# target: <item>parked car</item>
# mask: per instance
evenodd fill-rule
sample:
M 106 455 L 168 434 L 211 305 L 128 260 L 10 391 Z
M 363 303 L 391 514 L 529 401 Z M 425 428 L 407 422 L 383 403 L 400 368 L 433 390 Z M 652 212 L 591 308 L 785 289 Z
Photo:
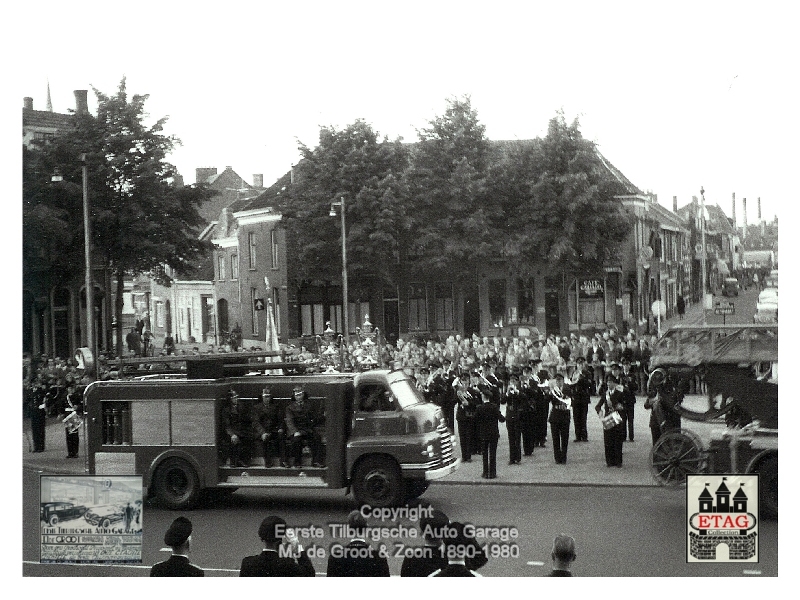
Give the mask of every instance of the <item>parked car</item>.
M 777 288 L 765 288 L 759 295 L 755 314 L 753 319 L 754 323 L 778 323 L 778 293 Z
M 40 508 L 40 516 L 41 520 L 51 526 L 56 526 L 59 522 L 72 520 L 82 517 L 87 510 L 85 506 L 79 505 L 69 502 L 51 502 L 47 503 L 41 503 Z
M 731 277 L 724 279 L 722 290 L 722 296 L 738 296 L 739 290 L 739 283 L 738 279 Z
M 124 511 L 122 507 L 118 505 L 113 505 L 109 504 L 96 506 L 86 511 L 84 517 L 87 522 L 95 526 L 99 526 L 104 528 L 108 528 L 113 524 L 123 521 L 124 517 Z

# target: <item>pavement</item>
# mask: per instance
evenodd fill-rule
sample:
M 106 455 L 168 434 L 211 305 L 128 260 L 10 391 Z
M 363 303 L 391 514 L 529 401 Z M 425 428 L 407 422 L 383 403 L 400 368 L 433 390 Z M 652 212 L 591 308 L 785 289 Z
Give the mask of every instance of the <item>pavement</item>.
M 573 443 L 574 431 L 571 425 L 567 464 L 556 464 L 548 435 L 547 448 L 537 448 L 532 456 L 524 457 L 521 465 L 508 465 L 508 439 L 503 425 L 497 455 L 498 479 L 489 480 L 481 479 L 482 457 L 474 456 L 471 463 L 463 463 L 457 471 L 438 481 L 434 485 L 455 484 L 500 485 L 613 486 L 657 486 L 649 471 L 649 454 L 653 443 L 649 428 L 649 412 L 643 408 L 644 397 L 638 395 L 634 419 L 635 441 L 623 444 L 623 468 L 609 468 L 605 466 L 602 425 L 591 408 L 587 420 L 589 442 Z M 32 443 L 29 420 L 24 420 L 22 447 L 22 467 L 50 474 L 84 474 L 87 463 L 84 440 L 81 434 L 80 450 L 81 458 L 67 460 L 64 426 L 58 418 L 49 418 L 46 426 L 45 451 L 39 454 L 28 451 Z M 699 303 L 687 307 L 682 323 L 689 324 L 698 322 L 703 318 Z M 687 426 L 706 440 L 713 425 L 702 423 L 692 423 Z M 662 331 L 680 321 L 676 318 L 662 321 Z M 598 401 L 596 396 L 591 399 L 593 404 Z

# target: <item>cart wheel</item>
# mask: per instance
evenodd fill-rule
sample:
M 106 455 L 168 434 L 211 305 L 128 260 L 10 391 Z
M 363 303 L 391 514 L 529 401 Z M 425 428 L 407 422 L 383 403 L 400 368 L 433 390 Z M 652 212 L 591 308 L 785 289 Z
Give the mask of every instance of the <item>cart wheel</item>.
M 650 469 L 653 476 L 660 485 L 676 487 L 684 485 L 689 474 L 697 474 L 705 472 L 706 464 L 706 458 L 702 449 L 702 443 L 696 435 L 688 431 L 671 431 L 662 435 L 657 441 L 650 453 Z
M 778 515 L 778 460 L 777 456 L 772 456 L 761 462 L 755 471 L 759 474 L 760 508 L 760 512 L 763 517 L 771 519 L 777 519 Z

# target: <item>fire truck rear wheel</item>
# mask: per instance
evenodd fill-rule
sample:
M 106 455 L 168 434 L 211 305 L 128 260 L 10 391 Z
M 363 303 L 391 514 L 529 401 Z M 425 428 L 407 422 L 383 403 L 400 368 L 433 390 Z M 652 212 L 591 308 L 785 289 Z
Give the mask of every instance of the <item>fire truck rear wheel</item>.
M 390 459 L 381 457 L 367 457 L 358 464 L 355 469 L 352 483 L 354 496 L 358 503 L 380 508 L 400 505 L 403 500 L 404 487 L 399 467 L 395 462 Z
M 778 459 L 776 455 L 761 462 L 757 468 L 759 474 L 760 510 L 762 517 L 773 519 L 778 517 Z
M 191 508 L 195 504 L 200 492 L 199 479 L 193 467 L 185 460 L 178 458 L 170 458 L 160 465 L 156 471 L 154 479 L 155 495 L 158 503 L 169 509 L 176 510 Z

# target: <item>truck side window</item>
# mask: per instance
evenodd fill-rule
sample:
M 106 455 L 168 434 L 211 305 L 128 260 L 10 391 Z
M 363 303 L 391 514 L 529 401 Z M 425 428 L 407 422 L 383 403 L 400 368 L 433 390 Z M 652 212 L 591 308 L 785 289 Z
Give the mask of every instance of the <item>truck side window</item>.
M 360 394 L 359 410 L 363 412 L 386 411 L 394 411 L 396 407 L 390 391 L 383 386 L 379 385 L 370 385 L 361 387 Z

